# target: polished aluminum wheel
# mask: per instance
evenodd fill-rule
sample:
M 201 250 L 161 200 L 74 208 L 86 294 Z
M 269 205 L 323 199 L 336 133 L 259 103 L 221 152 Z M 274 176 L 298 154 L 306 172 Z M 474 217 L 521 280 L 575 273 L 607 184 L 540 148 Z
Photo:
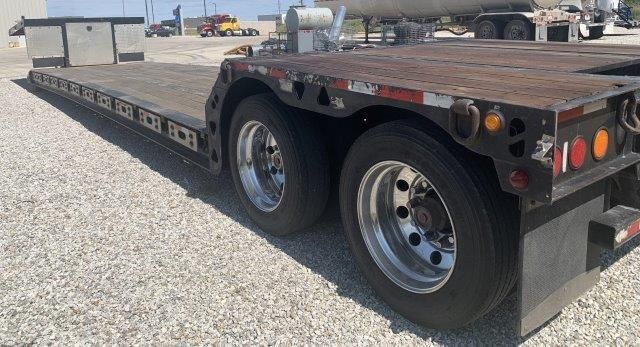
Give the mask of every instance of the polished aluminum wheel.
M 456 253 L 456 233 L 447 207 L 437 190 L 425 176 L 410 166 L 396 161 L 383 161 L 371 167 L 364 176 L 359 187 L 357 206 L 359 225 L 366 245 L 375 262 L 388 278 L 405 290 L 420 294 L 433 292 L 441 288 L 448 280 L 454 268 Z
M 282 198 L 285 186 L 285 175 L 283 158 L 275 138 L 265 125 L 257 121 L 249 121 L 241 128 L 237 142 L 237 161 L 240 178 L 245 192 L 256 207 L 265 212 L 270 212 L 276 209 Z

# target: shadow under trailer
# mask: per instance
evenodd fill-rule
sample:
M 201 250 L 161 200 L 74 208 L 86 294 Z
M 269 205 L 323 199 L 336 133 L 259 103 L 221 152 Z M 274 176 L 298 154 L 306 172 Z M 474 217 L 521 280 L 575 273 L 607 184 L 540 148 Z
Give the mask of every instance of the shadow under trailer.
M 225 60 L 219 68 L 138 61 L 120 64 L 117 43 L 111 64 L 73 64 L 74 52 L 66 52 L 58 61 L 38 61 L 38 65 L 58 66 L 32 69 L 27 78 L 35 87 L 55 93 L 114 120 L 215 174 L 228 167 L 245 210 L 262 230 L 273 235 L 285 235 L 313 225 L 329 203 L 339 203 L 344 229 L 355 260 L 375 292 L 399 313 L 414 322 L 432 328 L 453 328 L 470 324 L 493 309 L 511 292 L 518 296 L 518 333 L 529 334 L 598 282 L 600 273 L 600 254 L 603 249 L 616 249 L 637 236 L 640 229 L 640 149 L 639 136 L 640 46 L 624 46 L 489 40 L 440 40 L 419 45 Z

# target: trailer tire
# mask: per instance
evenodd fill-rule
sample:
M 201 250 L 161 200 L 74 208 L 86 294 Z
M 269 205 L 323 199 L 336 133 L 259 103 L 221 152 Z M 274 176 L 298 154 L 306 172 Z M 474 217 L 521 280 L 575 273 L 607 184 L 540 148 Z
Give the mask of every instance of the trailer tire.
M 486 19 L 477 24 L 474 33 L 474 39 L 501 39 L 503 34 L 502 29 L 498 22 L 493 20 Z
M 257 36 L 258 34 L 257 30 L 254 29 L 250 29 L 250 36 Z
M 394 309 L 413 322 L 432 328 L 446 329 L 460 327 L 472 322 L 488 312 L 501 302 L 514 286 L 517 274 L 516 268 L 518 244 L 517 199 L 501 191 L 499 185 L 477 158 L 440 134 L 429 135 L 431 131 L 420 123 L 412 121 L 397 121 L 374 127 L 358 138 L 345 159 L 340 182 L 340 207 L 347 239 L 358 266 L 376 293 Z M 450 220 L 455 252 L 453 264 L 444 280 L 431 290 L 416 291 L 403 282 L 386 274 L 393 273 L 392 261 L 385 263 L 381 252 L 394 253 L 405 262 L 413 262 L 414 256 L 403 257 L 399 254 L 404 249 L 411 253 L 412 247 L 418 247 L 411 239 L 413 233 L 407 238 L 390 224 L 372 234 L 368 229 L 367 206 L 384 206 L 362 197 L 375 196 L 381 199 L 396 199 L 396 190 L 417 191 L 410 185 L 401 184 L 397 175 L 389 181 L 370 179 L 370 173 L 383 164 L 405 163 L 412 169 L 403 173 L 423 175 L 435 189 Z M 379 224 L 382 219 L 393 220 L 402 205 L 396 210 L 394 204 L 389 204 L 390 210 L 376 213 L 372 220 Z M 372 237 L 388 240 L 400 248 L 376 248 Z M 365 183 L 374 182 L 385 189 L 381 195 L 367 193 L 378 191 Z M 398 271 L 417 268 L 426 273 L 426 267 L 403 267 L 408 265 L 403 263 L 397 267 Z M 414 217 L 413 210 L 407 216 Z M 397 218 L 407 218 L 406 214 Z
M 310 226 L 321 216 L 326 206 L 330 190 L 328 154 L 319 133 L 315 129 L 312 119 L 296 109 L 285 105 L 273 94 L 262 94 L 249 97 L 241 102 L 235 112 L 231 121 L 229 141 L 229 153 L 231 172 L 235 186 L 241 201 L 250 216 L 260 228 L 272 235 L 282 236 Z M 273 169 L 278 162 L 282 170 L 268 172 L 259 169 L 252 171 L 254 167 L 264 167 L 259 158 L 272 155 L 272 162 L 266 165 Z M 278 189 L 271 189 L 274 185 L 281 187 L 279 200 L 268 198 Z M 246 156 L 248 152 L 254 153 L 254 149 L 259 153 L 255 156 Z M 265 179 L 269 185 L 266 189 L 262 190 Z M 245 158 L 249 159 L 251 163 L 240 163 Z M 268 195 L 251 194 L 251 190 Z M 270 139 L 271 134 L 273 141 L 259 141 L 265 138 Z M 237 148 L 244 148 L 245 156 Z M 255 172 L 264 176 L 250 175 Z M 281 158 L 276 161 L 274 154 Z M 254 146 L 259 143 L 260 148 Z
M 517 19 L 508 22 L 505 27 L 503 36 L 505 40 L 513 40 L 528 41 L 533 40 L 533 28 L 531 23 L 528 23 L 523 20 Z

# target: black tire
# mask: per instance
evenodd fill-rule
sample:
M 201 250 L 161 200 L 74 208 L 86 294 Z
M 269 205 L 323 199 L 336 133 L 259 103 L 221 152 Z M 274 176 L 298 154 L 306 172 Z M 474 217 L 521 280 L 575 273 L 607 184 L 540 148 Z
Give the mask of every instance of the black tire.
M 242 101 L 234 113 L 230 128 L 228 148 L 231 172 L 235 186 L 241 201 L 250 216 L 261 229 L 273 235 L 282 236 L 310 226 L 321 216 L 326 206 L 330 190 L 329 161 L 325 146 L 308 115 L 294 108 L 284 105 L 274 94 L 260 94 L 248 98 Z M 239 174 L 237 158 L 238 138 L 242 128 L 248 121 L 258 121 L 266 126 L 275 138 L 282 154 L 286 177 L 285 188 L 278 206 L 272 212 L 265 212 L 255 206 L 246 193 Z
M 257 36 L 258 34 L 256 30 L 255 29 L 251 29 L 250 32 L 250 36 Z
M 491 20 L 484 20 L 477 24 L 474 33 L 474 38 L 479 39 L 501 39 L 503 34 L 501 26 L 499 22 Z
M 514 286 L 517 274 L 516 270 L 518 245 L 517 200 L 501 191 L 495 177 L 490 176 L 484 162 L 480 162 L 476 156 L 461 148 L 445 135 L 429 135 L 429 130 L 417 121 L 398 121 L 381 125 L 368 131 L 357 140 L 350 150 L 342 170 L 340 185 L 340 207 L 346 235 L 358 266 L 373 288 L 391 307 L 410 320 L 427 327 L 443 329 L 460 327 L 472 322 L 488 312 L 501 302 Z M 367 170 L 376 164 L 388 160 L 399 161 L 410 165 L 423 174 L 435 185 L 449 209 L 456 232 L 457 254 L 453 271 L 442 287 L 428 294 L 416 294 L 400 287 L 382 272 L 369 252 L 361 232 L 357 210 L 357 200 L 360 184 Z
M 214 32 L 212 30 L 208 30 L 206 33 L 207 38 L 208 37 L 212 37 L 214 36 Z
M 599 39 L 603 37 L 604 35 L 604 26 L 594 26 L 589 28 L 589 34 L 588 39 L 591 40 Z
M 521 20 L 512 20 L 507 23 L 504 29 L 503 38 L 506 40 L 512 40 L 529 41 L 533 40 L 533 26 L 531 23 Z
M 227 29 L 225 32 L 225 36 L 229 36 L 227 37 L 233 36 L 234 33 L 233 32 L 231 29 Z

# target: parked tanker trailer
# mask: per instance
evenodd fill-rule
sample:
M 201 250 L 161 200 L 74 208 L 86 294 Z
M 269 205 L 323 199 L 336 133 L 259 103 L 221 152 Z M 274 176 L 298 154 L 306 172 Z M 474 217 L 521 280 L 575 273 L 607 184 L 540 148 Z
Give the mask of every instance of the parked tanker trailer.
M 576 41 L 579 37 L 594 39 L 602 37 L 605 25 L 614 15 L 613 10 L 617 8 L 617 0 L 435 0 L 402 0 L 382 1 L 360 0 L 315 0 L 316 7 L 327 7 L 333 10 L 342 5 L 346 6 L 349 15 L 363 18 L 367 27 L 372 18 L 390 22 L 405 19 L 442 23 L 441 17 L 450 17 L 451 21 L 444 25 L 454 24 L 467 27 L 474 31 L 476 38 L 485 39 Z

